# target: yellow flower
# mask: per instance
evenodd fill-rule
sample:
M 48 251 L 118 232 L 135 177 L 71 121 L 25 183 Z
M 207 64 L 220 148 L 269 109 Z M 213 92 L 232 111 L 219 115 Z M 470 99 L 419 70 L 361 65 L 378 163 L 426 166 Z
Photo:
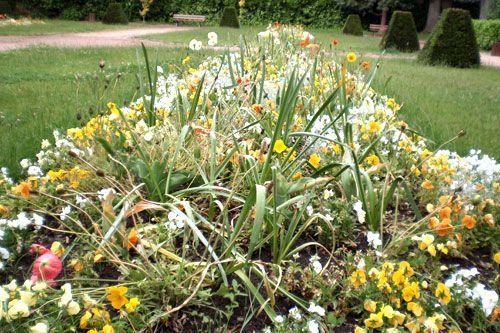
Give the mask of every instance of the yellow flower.
M 123 286 L 115 286 L 107 288 L 106 293 L 107 291 L 107 300 L 111 302 L 112 307 L 118 310 L 130 301 L 124 295 L 128 292 L 128 288 Z
M 392 280 L 395 286 L 404 286 L 406 279 L 402 271 L 400 270 L 399 270 L 395 272 L 394 273 L 392 276 Z
M 72 259 L 69 264 L 73 269 L 76 272 L 81 272 L 83 270 L 84 266 L 81 260 L 76 259 Z
M 61 257 L 65 252 L 65 250 L 63 246 L 59 241 L 54 241 L 56 242 L 53 242 L 50 249 L 53 254 L 59 257 Z
M 369 312 L 374 313 L 376 310 L 376 302 L 372 300 L 366 300 L 364 303 L 364 309 Z
M 500 252 L 496 252 L 493 258 L 496 264 L 500 264 Z
M 316 169 L 319 167 L 321 159 L 322 158 L 315 153 L 311 155 L 309 159 L 309 163 Z
M 350 52 L 346 55 L 347 61 L 351 63 L 356 61 L 357 57 L 355 53 L 354 52 Z
M 392 318 L 389 319 L 390 324 L 394 327 L 396 327 L 403 324 L 406 316 L 400 312 L 398 311 L 394 311 L 393 314 Z
M 392 318 L 394 314 L 394 310 L 393 310 L 392 306 L 388 305 L 384 305 L 386 306 L 383 306 L 380 312 L 381 313 L 382 313 L 384 317 L 391 319 Z
M 79 327 L 82 329 L 84 329 L 88 327 L 89 320 L 92 318 L 92 314 L 88 311 L 86 311 L 84 315 L 80 318 L 80 322 Z
M 402 292 L 403 299 L 407 302 L 409 302 L 413 300 L 413 298 L 419 298 L 420 294 L 419 295 L 419 290 L 418 283 L 414 282 L 412 284 L 404 288 Z
M 366 275 L 364 269 L 358 269 L 352 273 L 351 276 L 351 283 L 356 289 L 365 284 L 366 282 Z
M 302 178 L 302 172 L 298 171 L 294 173 L 292 177 L 292 180 L 297 180 L 301 178 Z
M 380 160 L 378 156 L 376 155 L 371 155 L 367 157 L 366 156 L 366 161 L 369 165 L 374 166 L 378 165 L 380 162 Z
M 383 327 L 383 318 L 382 320 L 383 314 L 384 313 L 380 312 L 376 314 L 370 314 L 370 317 L 364 321 L 365 326 L 369 328 L 380 328 L 382 325 Z
M 367 333 L 366 329 L 362 328 L 358 326 L 357 325 L 354 331 L 354 333 Z
M 436 256 L 436 249 L 434 245 L 432 243 L 427 249 L 427 250 L 431 256 L 434 256 L 432 257 Z
M 416 317 L 420 317 L 422 314 L 423 309 L 418 303 L 414 302 L 409 302 L 407 305 L 407 310 L 412 312 Z
M 127 312 L 130 313 L 134 312 L 138 305 L 140 305 L 140 302 L 138 298 L 136 297 L 132 297 L 129 302 L 125 305 L 126 309 Z
M 190 58 L 189 54 L 188 56 L 187 56 L 182 60 L 182 64 L 185 65 L 189 62 Z
M 113 327 L 111 325 L 107 324 L 105 325 L 104 325 L 102 329 L 102 333 L 115 333 L 115 331 Z
M 273 148 L 273 152 L 275 152 L 279 154 L 283 153 L 288 147 L 287 147 L 282 139 L 280 139 L 276 141 Z
M 442 283 L 438 283 L 437 287 L 435 291 L 435 295 L 439 300 L 441 304 L 448 304 L 451 300 L 451 296 L 450 291 L 448 287 Z
M 408 277 L 410 277 L 414 275 L 414 271 L 410 264 L 406 261 L 401 261 L 399 264 L 399 271 L 403 272 L 402 273 Z

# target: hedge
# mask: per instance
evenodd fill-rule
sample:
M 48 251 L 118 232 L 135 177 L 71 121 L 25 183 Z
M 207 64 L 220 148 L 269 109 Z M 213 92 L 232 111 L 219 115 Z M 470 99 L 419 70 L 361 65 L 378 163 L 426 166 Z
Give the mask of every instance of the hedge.
M 411 52 L 418 51 L 420 47 L 416 28 L 412 13 L 403 11 L 395 11 L 392 16 L 387 30 L 382 39 L 380 45 L 382 49 L 388 49 L 392 48 L 406 52 Z
M 361 22 L 359 15 L 358 15 L 353 14 L 348 16 L 344 25 L 342 32 L 345 34 L 353 35 L 358 36 L 362 36 L 363 34 L 363 30 Z
M 473 20 L 473 23 L 478 45 L 482 49 L 486 50 L 490 50 L 494 42 L 500 42 L 500 18 L 495 20 Z

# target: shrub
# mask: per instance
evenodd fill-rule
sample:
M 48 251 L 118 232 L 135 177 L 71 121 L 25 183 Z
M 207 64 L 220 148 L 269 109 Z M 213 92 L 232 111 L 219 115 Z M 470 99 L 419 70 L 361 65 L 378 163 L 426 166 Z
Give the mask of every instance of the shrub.
M 360 18 L 359 15 L 352 14 L 347 17 L 345 24 L 342 31 L 344 34 L 348 34 L 352 35 L 361 36 L 363 35 L 363 31 Z
M 476 40 L 471 18 L 469 12 L 461 9 L 452 8 L 446 10 L 442 13 L 441 17 L 424 47 L 418 57 L 418 61 L 432 65 L 441 64 L 456 67 L 471 67 L 480 63 L 479 51 Z
M 227 27 L 238 28 L 240 27 L 238 18 L 238 14 L 236 8 L 234 7 L 225 7 L 222 16 L 220 23 L 221 28 L 222 27 Z
M 482 49 L 486 50 L 490 50 L 494 42 L 500 42 L 500 18 L 495 20 L 474 20 L 473 23 L 478 45 Z
M 101 21 L 106 24 L 128 24 L 128 19 L 125 13 L 121 4 L 119 3 L 110 3 L 104 16 Z
M 380 45 L 382 49 L 394 48 L 401 51 L 410 52 L 418 51 L 420 49 L 416 27 L 411 12 L 399 11 L 395 11 L 392 16 L 387 30 L 382 40 Z
M 0 1 L 0 14 L 12 14 L 13 10 L 11 9 L 13 9 L 9 1 Z
M 82 19 L 83 18 L 82 14 L 82 10 L 76 7 L 68 7 L 61 12 L 60 18 L 66 20 L 72 20 L 77 21 Z

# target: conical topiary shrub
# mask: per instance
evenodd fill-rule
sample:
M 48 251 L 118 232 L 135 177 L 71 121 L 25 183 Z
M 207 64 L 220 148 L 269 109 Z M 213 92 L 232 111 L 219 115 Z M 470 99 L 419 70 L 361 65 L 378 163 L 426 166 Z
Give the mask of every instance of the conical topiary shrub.
M 393 48 L 405 52 L 411 52 L 418 51 L 420 48 L 417 32 L 414 20 L 411 12 L 399 11 L 395 11 L 392 16 L 387 30 L 382 40 L 380 45 L 382 49 L 388 49 Z
M 111 2 L 108 6 L 108 7 L 105 14 L 102 19 L 102 22 L 106 24 L 128 24 L 128 18 L 124 11 L 122 6 L 121 3 L 115 3 Z
M 418 56 L 418 60 L 423 63 L 434 65 L 439 64 L 462 68 L 474 66 L 480 63 L 479 51 L 471 18 L 469 12 L 461 9 L 452 8 L 444 11 L 441 16 L 429 39 Z
M 227 27 L 238 28 L 240 27 L 236 8 L 234 7 L 225 7 L 223 13 L 220 24 L 221 27 Z
M 351 35 L 362 36 L 363 34 L 363 29 L 361 24 L 361 20 L 359 16 L 360 15 L 358 15 L 353 14 L 348 16 L 343 28 L 342 32 L 345 34 L 349 34 Z

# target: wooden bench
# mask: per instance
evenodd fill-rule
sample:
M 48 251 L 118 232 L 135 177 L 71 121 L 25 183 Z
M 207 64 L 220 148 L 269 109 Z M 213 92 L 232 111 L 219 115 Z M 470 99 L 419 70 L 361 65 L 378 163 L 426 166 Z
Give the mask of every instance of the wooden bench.
M 202 15 L 197 15 L 179 14 L 174 14 L 173 16 L 173 20 L 177 22 L 176 23 L 177 26 L 179 22 L 198 22 L 199 26 L 201 26 L 201 23 L 205 21 L 206 20 L 206 16 Z
M 376 33 L 385 33 L 388 27 L 387 25 L 374 24 L 370 24 L 369 26 L 369 30 Z

